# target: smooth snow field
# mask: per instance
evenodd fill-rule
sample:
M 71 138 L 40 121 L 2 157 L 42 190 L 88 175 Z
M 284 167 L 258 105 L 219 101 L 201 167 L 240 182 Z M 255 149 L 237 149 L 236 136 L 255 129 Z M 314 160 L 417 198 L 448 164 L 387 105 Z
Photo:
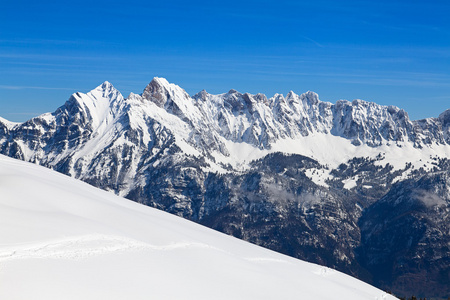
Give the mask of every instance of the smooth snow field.
M 91 299 L 261 299 L 336 299 L 357 300 L 396 299 L 382 291 L 351 277 L 325 267 L 305 262 L 276 253 L 223 234 L 161 211 L 132 202 L 55 172 L 32 164 L 0 156 L 0 299 L 44 300 Z

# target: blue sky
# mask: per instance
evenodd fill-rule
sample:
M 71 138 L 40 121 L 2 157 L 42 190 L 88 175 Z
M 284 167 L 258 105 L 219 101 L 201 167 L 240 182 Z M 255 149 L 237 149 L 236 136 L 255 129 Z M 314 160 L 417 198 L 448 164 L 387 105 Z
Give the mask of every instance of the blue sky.
M 321 100 L 335 102 L 340 99 L 363 99 L 385 105 L 395 105 L 405 109 L 413 119 L 437 116 L 450 105 L 450 1 L 330 1 L 326 0 L 304 1 L 135 1 L 0 1 L 0 116 L 12 121 L 23 121 L 45 112 L 53 111 L 67 100 L 76 91 L 86 92 L 108 80 L 126 96 L 131 92 L 140 93 L 154 76 L 159 76 L 179 85 L 192 95 L 203 89 L 215 94 L 226 92 L 232 88 L 241 92 L 273 94 L 293 91 L 299 94 L 309 90 L 317 92 Z

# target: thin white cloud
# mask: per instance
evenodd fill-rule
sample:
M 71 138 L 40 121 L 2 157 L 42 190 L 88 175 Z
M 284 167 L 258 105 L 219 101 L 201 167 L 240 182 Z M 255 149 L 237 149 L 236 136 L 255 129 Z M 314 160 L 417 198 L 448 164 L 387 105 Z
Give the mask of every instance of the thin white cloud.
M 42 112 L 20 112 L 14 113 L 14 112 L 12 113 L 7 113 L 8 115 L 23 116 L 37 116 L 42 114 Z
M 108 55 L 93 56 L 85 55 L 87 56 L 56 55 L 37 54 L 19 53 L 10 53 L 4 52 L 0 54 L 0 58 L 30 59 L 34 60 L 38 59 L 55 61 L 56 60 L 96 60 L 94 61 L 103 60 L 108 60 L 115 59 L 119 60 L 122 59 L 118 56 L 106 56 Z
M 25 86 L 7 85 L 0 85 L 0 89 L 13 90 L 33 89 L 44 90 L 75 90 L 74 88 L 58 87 L 51 87 L 33 86 Z
M 422 73 L 414 72 L 399 72 L 397 73 L 393 72 L 390 77 L 386 77 L 381 74 L 376 74 L 372 76 L 367 76 L 363 74 L 359 75 L 345 76 L 338 79 L 338 81 L 342 83 L 355 84 L 382 85 L 385 86 L 413 86 L 436 87 L 450 87 L 450 77 L 445 74 Z
M 5 43 L 10 44 L 16 44 L 20 45 L 27 44 L 39 44 L 50 45 L 48 44 L 57 45 L 105 45 L 109 46 L 118 45 L 118 42 L 108 42 L 96 40 L 89 40 L 75 39 L 71 40 L 43 39 L 35 38 L 37 39 L 0 39 L 0 43 L 5 44 Z
M 315 40 L 309 37 L 304 35 L 299 35 L 303 38 L 311 42 L 317 46 L 321 48 L 322 48 L 326 47 Z

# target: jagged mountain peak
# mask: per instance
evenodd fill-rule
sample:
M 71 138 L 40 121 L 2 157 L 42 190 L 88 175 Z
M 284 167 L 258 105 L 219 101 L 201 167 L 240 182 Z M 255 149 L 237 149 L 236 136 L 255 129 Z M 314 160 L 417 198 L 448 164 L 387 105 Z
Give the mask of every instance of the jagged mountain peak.
M 152 78 L 151 82 L 152 82 L 164 85 L 168 85 L 170 84 L 167 79 L 163 77 L 158 77 L 156 76 Z
M 111 103 L 119 99 L 123 100 L 123 97 L 119 90 L 117 90 L 109 81 L 105 81 L 94 89 L 85 94 L 86 93 L 77 92 L 71 95 L 68 102 L 76 102 L 80 105 L 91 106 L 89 105 L 98 106 L 98 102 L 106 102 Z
M 160 84 L 158 79 L 155 77 L 145 88 L 141 96 L 145 99 L 149 100 L 155 103 L 158 107 L 163 107 L 167 100 L 170 96 L 168 92 L 164 87 L 165 86 Z
M 154 77 L 150 83 L 146 87 L 141 95 L 145 99 L 154 102 L 158 106 L 162 108 L 168 105 L 170 106 L 173 101 L 190 101 L 191 97 L 186 93 L 186 91 L 177 85 L 170 83 L 164 78 Z
M 316 93 L 311 91 L 307 91 L 299 96 L 302 100 L 303 99 L 307 100 L 310 104 L 311 105 L 316 105 L 320 102 L 322 102 L 319 99 L 319 95 Z M 291 92 L 294 96 L 296 94 L 291 91 Z
M 100 85 L 86 94 L 95 100 L 101 98 L 111 99 L 109 100 L 112 101 L 119 97 L 123 98 L 121 94 L 109 81 L 105 81 Z M 78 93 L 76 94 L 80 94 L 82 93 Z
M 108 90 L 114 88 L 113 84 L 108 81 L 104 81 L 102 84 L 97 87 L 97 89 Z
M 288 92 L 286 96 L 286 99 L 290 99 L 295 97 L 296 96 L 297 96 L 292 90 Z
M 378 122 L 389 121 L 393 118 L 396 119 L 403 120 L 403 122 L 410 122 L 408 115 L 406 111 L 398 107 L 391 105 L 387 106 L 378 104 L 374 102 L 367 101 L 359 99 L 356 99 L 351 102 L 347 100 L 338 100 L 334 106 L 336 111 L 338 111 L 342 114 L 351 113 L 350 115 L 352 115 L 360 120 L 365 120 L 368 118 Z
M 203 89 L 192 97 L 193 99 L 198 100 L 206 101 L 208 96 L 209 95 L 211 95 L 204 89 Z
M 450 124 L 450 109 L 447 109 L 447 110 L 440 114 L 438 118 L 441 122 L 442 122 L 443 126 L 449 126 Z
M 101 126 L 103 129 L 108 124 L 112 123 L 114 118 L 123 112 L 123 108 L 125 103 L 124 98 L 120 92 L 109 82 L 107 81 L 87 93 L 78 92 L 71 95 L 64 105 L 57 109 L 53 114 L 57 118 L 67 120 L 62 122 L 68 122 L 81 125 L 92 130 L 99 130 Z
M 300 104 L 301 102 L 301 106 L 312 107 L 318 106 L 321 103 L 325 103 L 319 99 L 319 95 L 317 93 L 310 91 L 308 91 L 299 95 L 292 91 L 290 91 L 286 96 L 286 101 L 292 105 L 293 104 Z

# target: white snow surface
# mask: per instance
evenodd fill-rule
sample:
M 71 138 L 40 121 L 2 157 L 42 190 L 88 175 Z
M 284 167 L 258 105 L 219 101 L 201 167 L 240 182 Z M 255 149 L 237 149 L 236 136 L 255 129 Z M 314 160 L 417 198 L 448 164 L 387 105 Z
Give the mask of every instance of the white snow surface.
M 370 300 L 395 298 L 363 282 L 328 268 L 294 259 L 242 241 L 161 211 L 132 202 L 55 172 L 36 165 L 0 156 L 0 299 L 165 299 L 341 299 Z

